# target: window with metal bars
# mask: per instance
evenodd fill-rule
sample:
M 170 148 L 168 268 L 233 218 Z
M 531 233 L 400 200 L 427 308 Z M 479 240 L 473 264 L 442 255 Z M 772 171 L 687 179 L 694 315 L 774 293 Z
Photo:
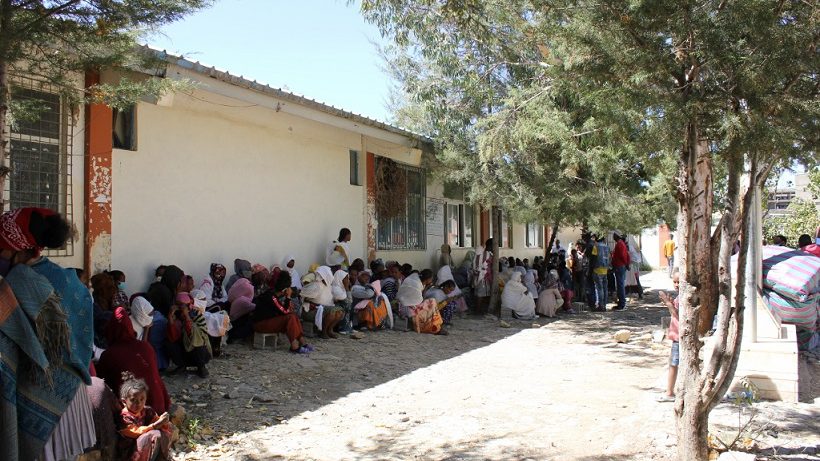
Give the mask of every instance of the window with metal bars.
M 406 200 L 406 207 L 405 212 L 395 217 L 382 217 L 377 215 L 377 250 L 426 250 L 426 177 L 423 169 L 397 163 L 399 168 L 406 177 L 406 181 L 402 181 L 405 189 L 401 191 L 391 190 L 390 193 L 402 197 Z M 376 200 L 380 200 L 377 195 Z M 380 157 L 376 159 L 377 163 Z
M 38 207 L 51 209 L 60 212 L 69 222 L 73 224 L 72 175 L 73 123 L 67 105 L 59 93 L 48 86 L 32 79 L 18 79 L 12 82 L 11 99 L 27 108 L 25 116 L 17 118 L 9 128 L 9 142 L 8 163 L 11 169 L 6 185 L 7 209 L 23 207 Z M 73 239 L 69 240 L 63 248 L 44 251 L 47 256 L 73 256 Z

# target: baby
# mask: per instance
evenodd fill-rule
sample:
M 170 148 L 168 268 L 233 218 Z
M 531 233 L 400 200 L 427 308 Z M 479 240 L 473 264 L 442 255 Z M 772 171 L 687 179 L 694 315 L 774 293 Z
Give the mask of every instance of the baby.
M 144 380 L 138 379 L 130 372 L 124 372 L 120 393 L 123 408 L 120 413 L 120 419 L 119 432 L 120 436 L 119 450 L 120 458 L 135 461 L 145 461 L 157 459 L 164 460 L 170 459 L 169 455 L 172 429 L 168 413 L 164 413 L 160 416 L 149 406 L 144 405 L 147 398 L 148 388 Z

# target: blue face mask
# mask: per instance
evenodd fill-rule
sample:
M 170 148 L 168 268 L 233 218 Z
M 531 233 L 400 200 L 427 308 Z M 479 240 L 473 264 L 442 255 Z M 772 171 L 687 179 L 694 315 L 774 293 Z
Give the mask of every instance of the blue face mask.
M 118 286 L 119 291 L 121 291 L 125 292 L 126 290 L 126 282 L 120 282 L 119 281 Z

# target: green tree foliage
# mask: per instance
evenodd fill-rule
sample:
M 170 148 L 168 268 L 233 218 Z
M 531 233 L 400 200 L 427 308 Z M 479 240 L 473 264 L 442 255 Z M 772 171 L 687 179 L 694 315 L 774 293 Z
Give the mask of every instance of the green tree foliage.
M 605 226 L 621 217 L 638 224 L 649 212 L 651 220 L 670 215 L 669 196 L 676 201 L 681 258 L 681 363 L 676 407 L 679 459 L 705 460 L 708 414 L 728 386 L 736 368 L 743 322 L 743 277 L 749 238 L 746 232 L 753 195 L 741 187 L 740 174 L 747 170 L 752 190 L 760 187 L 773 167 L 799 162 L 817 165 L 818 123 L 818 14 L 813 1 L 714 0 L 695 2 L 676 0 L 460 0 L 364 0 L 361 10 L 395 42 L 391 64 L 414 104 L 420 106 L 426 126 L 433 127 L 442 160 L 452 168 L 452 176 L 472 185 L 472 198 L 506 205 L 544 216 L 560 216 L 570 222 L 586 220 Z M 700 360 L 701 334 L 709 329 L 719 300 L 722 307 L 710 357 Z M 738 234 L 743 243 L 739 257 L 735 297 L 732 301 L 729 254 Z M 711 235 L 713 208 L 720 211 L 719 234 Z
M 144 53 L 137 45 L 138 38 L 211 3 L 211 0 L 0 0 L 0 128 L 4 128 L 10 115 L 19 119 L 37 115 L 37 106 L 15 101 L 9 87 L 19 78 L 31 78 L 57 89 L 74 104 L 86 102 L 104 102 L 118 108 L 127 107 L 146 94 L 157 94 L 172 87 L 173 82 L 165 79 L 123 79 L 117 83 L 100 84 L 83 90 L 83 73 L 89 70 L 114 67 L 148 71 L 162 75 L 162 65 L 152 53 Z M 5 129 L 0 129 L 0 166 L 3 178 L 9 170 L 4 166 L 7 140 Z

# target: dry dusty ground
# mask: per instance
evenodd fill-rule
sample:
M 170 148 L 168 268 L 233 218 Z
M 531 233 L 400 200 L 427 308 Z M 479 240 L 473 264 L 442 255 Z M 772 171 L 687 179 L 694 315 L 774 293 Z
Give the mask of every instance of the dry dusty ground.
M 632 302 L 625 312 L 585 313 L 534 322 L 509 321 L 510 329 L 483 318 L 459 319 L 447 337 L 392 331 L 370 333 L 363 339 L 315 340 L 316 352 L 300 357 L 281 349 L 255 350 L 243 345 L 228 346 L 228 357 L 212 361 L 210 378 L 203 380 L 191 375 L 165 378 L 175 401 L 183 404 L 198 424 L 191 442 L 195 449 L 177 453 L 176 460 L 210 459 L 377 460 L 389 459 L 484 460 L 532 459 L 537 460 L 672 460 L 674 452 L 673 404 L 654 401 L 664 382 L 669 345 L 653 343 L 650 338 L 666 311 L 658 304 L 657 289 L 668 289 L 669 281 L 663 274 L 654 273 L 642 278 L 648 293 L 643 303 Z M 820 442 L 820 410 L 816 404 L 761 403 L 759 421 L 771 423 L 758 442 L 772 460 L 786 453 L 781 459 L 813 459 Z M 727 403 L 712 412 L 714 427 L 736 424 L 737 412 Z M 620 328 L 633 331 L 629 344 L 615 344 L 611 335 Z M 811 363 L 815 383 L 806 399 L 819 397 L 817 357 Z

